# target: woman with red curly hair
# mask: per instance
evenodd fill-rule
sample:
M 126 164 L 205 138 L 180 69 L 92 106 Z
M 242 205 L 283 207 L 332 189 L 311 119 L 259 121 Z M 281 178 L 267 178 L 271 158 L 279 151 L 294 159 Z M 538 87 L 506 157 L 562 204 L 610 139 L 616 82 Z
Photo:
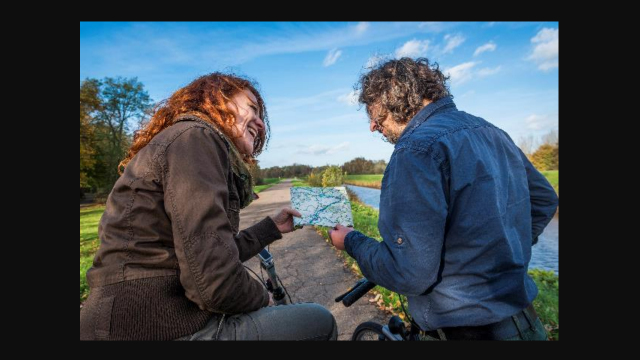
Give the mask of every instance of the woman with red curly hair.
M 118 167 L 121 175 L 109 196 L 99 227 L 100 247 L 86 276 L 92 292 L 80 313 L 80 340 L 209 340 L 222 339 L 239 340 L 334 339 L 338 336 L 335 320 L 329 311 L 319 305 L 311 303 L 275 306 L 264 286 L 250 275 L 242 264 L 285 233 L 294 231 L 292 216 L 301 216 L 296 210 L 285 208 L 272 217 L 267 217 L 243 231 L 239 231 L 239 211 L 253 200 L 250 167 L 267 142 L 269 130 L 265 103 L 252 82 L 234 75 L 214 73 L 199 78 L 177 91 L 167 100 L 159 104 L 147 126 L 137 133 L 128 154 Z

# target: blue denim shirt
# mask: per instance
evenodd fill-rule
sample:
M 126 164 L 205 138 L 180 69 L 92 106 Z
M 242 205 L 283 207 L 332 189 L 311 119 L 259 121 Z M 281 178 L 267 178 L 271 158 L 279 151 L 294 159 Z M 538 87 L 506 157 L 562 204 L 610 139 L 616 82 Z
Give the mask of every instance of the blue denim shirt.
M 410 121 L 397 143 L 383 177 L 378 228 L 383 239 L 381 243 L 354 230 L 345 237 L 345 249 L 357 262 L 364 276 L 383 287 L 407 296 L 411 315 L 424 331 L 445 327 L 483 325 L 496 322 L 515 314 L 529 305 L 538 293 L 537 287 L 527 273 L 532 246 L 554 215 L 559 201 L 555 192 L 543 175 L 535 169 L 506 133 L 483 119 L 458 110 L 451 98 L 447 97 L 426 106 Z

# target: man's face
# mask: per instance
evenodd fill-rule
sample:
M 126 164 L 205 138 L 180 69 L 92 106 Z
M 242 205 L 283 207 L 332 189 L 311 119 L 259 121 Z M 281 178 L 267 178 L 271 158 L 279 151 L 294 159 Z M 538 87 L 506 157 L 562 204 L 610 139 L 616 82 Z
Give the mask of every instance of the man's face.
M 378 105 L 374 105 L 369 108 L 370 126 L 370 131 L 382 133 L 386 140 L 393 144 L 396 144 L 400 137 L 406 126 L 397 124 L 393 119 L 390 113 L 382 111 L 382 107 Z

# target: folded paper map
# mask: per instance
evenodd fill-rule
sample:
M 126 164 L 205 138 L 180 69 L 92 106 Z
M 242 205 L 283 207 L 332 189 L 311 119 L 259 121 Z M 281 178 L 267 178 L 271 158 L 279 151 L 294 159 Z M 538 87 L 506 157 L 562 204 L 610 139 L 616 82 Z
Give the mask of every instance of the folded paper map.
M 341 224 L 345 226 L 353 226 L 353 221 L 352 212 L 345 187 L 291 187 L 291 206 L 302 214 L 302 218 L 294 217 L 294 225 L 314 225 L 329 226 L 333 227 L 337 224 Z

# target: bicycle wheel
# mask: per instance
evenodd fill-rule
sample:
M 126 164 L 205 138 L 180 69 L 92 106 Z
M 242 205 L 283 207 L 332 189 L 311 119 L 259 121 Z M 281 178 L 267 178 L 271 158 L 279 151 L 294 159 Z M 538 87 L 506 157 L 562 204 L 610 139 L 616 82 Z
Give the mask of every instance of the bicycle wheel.
M 354 332 L 352 337 L 352 341 L 382 341 L 386 340 L 386 336 L 382 332 L 383 325 L 373 322 L 365 322 L 359 325 L 358 325 Z

